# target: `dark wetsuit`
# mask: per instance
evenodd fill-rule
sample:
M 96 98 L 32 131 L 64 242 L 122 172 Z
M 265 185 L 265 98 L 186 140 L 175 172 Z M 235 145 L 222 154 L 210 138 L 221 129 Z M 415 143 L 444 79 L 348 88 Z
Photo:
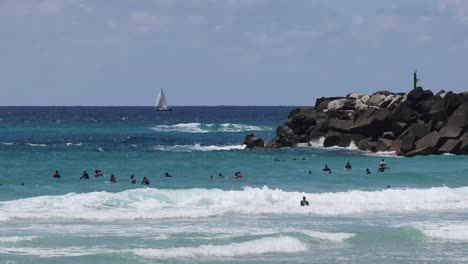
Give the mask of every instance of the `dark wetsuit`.
M 83 172 L 83 175 L 79 178 L 82 179 L 89 179 L 89 174 L 87 172 Z
M 300 202 L 301 206 L 309 206 L 309 202 L 306 200 L 301 200 L 301 204 Z
M 142 183 L 140 184 L 143 185 L 149 185 L 150 183 L 148 179 L 143 179 Z
M 61 175 L 59 173 L 55 173 L 53 176 L 53 178 L 58 179 L 56 178 L 61 178 Z

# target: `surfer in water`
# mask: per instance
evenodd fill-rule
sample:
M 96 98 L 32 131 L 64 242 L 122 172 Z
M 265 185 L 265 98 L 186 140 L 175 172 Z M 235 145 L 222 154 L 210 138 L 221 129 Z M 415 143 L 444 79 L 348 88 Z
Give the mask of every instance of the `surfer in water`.
M 131 175 L 130 179 L 130 183 L 132 184 L 136 184 L 136 180 L 134 175 Z
M 352 167 L 349 161 L 348 161 L 346 165 L 345 166 L 345 170 L 350 171 L 348 170 L 352 170 Z
M 219 172 L 218 177 L 219 178 L 224 178 L 224 177 L 221 172 L 220 174 Z
M 58 179 L 62 177 L 61 176 L 58 170 L 56 170 L 53 176 L 54 179 Z
M 172 175 L 170 175 L 167 171 L 165 174 L 165 177 L 172 177 Z
M 141 185 L 149 185 L 150 183 L 148 179 L 146 178 L 148 177 L 144 177 L 142 181 Z
M 309 206 L 309 202 L 307 201 L 305 196 L 304 196 L 300 203 L 301 206 Z
M 367 168 L 366 169 L 366 174 L 371 174 L 370 170 Z
M 82 177 L 81 175 L 80 179 L 89 179 L 89 175 L 86 170 L 83 170 Z
M 379 164 L 379 167 L 378 172 L 385 172 L 385 170 L 389 168 L 383 158 Z
M 325 168 L 324 166 L 323 171 L 328 172 L 330 175 L 332 173 L 331 169 L 327 166 L 329 165 L 325 165 Z
M 110 179 L 110 183 L 116 183 L 116 179 L 114 175 L 112 174 L 111 173 Z

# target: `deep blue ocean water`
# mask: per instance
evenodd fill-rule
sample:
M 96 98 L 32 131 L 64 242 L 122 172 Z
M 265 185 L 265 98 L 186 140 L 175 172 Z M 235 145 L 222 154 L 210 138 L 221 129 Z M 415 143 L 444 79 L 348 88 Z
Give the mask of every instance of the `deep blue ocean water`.
M 300 263 L 468 263 L 468 157 L 451 155 L 406 158 L 396 157 L 390 153 L 370 153 L 358 151 L 355 147 L 321 149 L 319 141 L 306 146 L 273 150 L 245 150 L 241 144 L 246 134 L 251 132 L 267 141 L 274 137 L 276 128 L 294 107 L 177 107 L 171 112 L 157 112 L 153 107 L 0 107 L 0 227 L 0 263 Z M 381 159 L 385 159 L 391 169 L 384 173 L 377 173 L 376 169 Z M 310 207 L 299 207 L 299 200 L 306 195 Z M 90 180 L 79 180 L 84 169 L 90 174 Z M 140 186 L 142 177 L 149 177 L 150 186 Z M 325 164 L 334 171 L 331 175 L 321 171 Z M 101 169 L 105 176 L 94 178 L 95 169 Z M 117 184 L 108 183 L 111 173 L 117 177 Z M 348 173 L 344 169 L 347 160 L 354 166 Z M 62 177 L 57 181 L 51 177 L 57 169 Z M 233 178 L 235 171 L 241 171 L 244 177 L 237 179 Z M 130 184 L 129 176 L 136 175 L 137 184 Z M 369 175 L 365 174 L 366 167 L 373 172 Z M 163 177 L 167 171 L 174 177 Z

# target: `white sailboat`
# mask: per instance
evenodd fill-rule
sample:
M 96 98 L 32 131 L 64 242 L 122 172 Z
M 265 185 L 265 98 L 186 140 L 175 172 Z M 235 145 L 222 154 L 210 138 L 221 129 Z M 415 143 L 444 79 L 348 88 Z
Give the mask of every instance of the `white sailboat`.
M 161 89 L 158 96 L 156 103 L 157 112 L 158 111 L 170 111 L 173 109 L 167 105 L 167 101 L 163 91 L 163 89 Z

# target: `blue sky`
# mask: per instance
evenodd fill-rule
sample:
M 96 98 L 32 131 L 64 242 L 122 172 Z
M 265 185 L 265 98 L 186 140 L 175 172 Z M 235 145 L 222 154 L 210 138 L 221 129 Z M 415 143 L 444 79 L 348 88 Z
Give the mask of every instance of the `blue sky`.
M 364 0 L 349 1 L 323 0 L 88 0 L 0 0 L 0 105 L 154 105 L 159 88 L 164 88 L 170 105 L 313 105 L 317 97 L 344 95 L 351 92 L 371 93 L 378 90 L 409 91 L 412 87 L 412 70 L 417 69 L 423 87 L 436 91 L 443 89 L 459 92 L 468 90 L 468 0 L 402 0 L 386 1 Z

